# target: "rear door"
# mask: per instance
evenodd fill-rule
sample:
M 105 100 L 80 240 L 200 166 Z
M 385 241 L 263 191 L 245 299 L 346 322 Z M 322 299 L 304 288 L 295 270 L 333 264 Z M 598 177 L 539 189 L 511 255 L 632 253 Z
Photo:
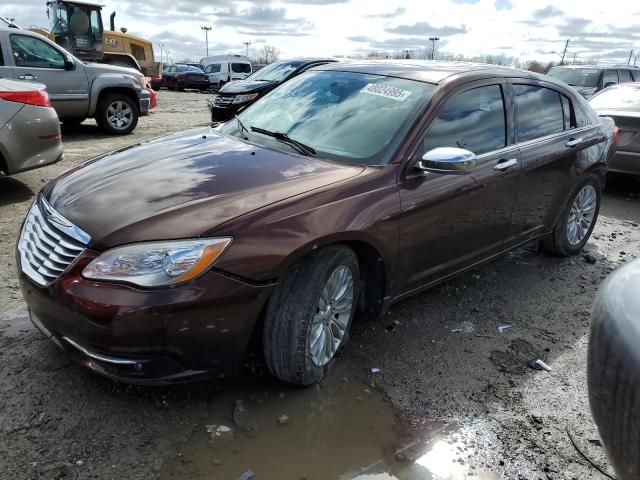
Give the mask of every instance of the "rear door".
M 75 118 L 81 118 L 86 117 L 89 105 L 89 87 L 84 68 L 81 64 L 76 63 L 75 68 L 70 70 L 65 69 L 65 53 L 49 42 L 37 37 L 12 32 L 9 36 L 9 46 L 14 64 L 13 73 L 14 78 L 20 80 L 34 81 L 45 84 L 52 104 L 60 117 Z
M 436 116 L 427 128 L 415 150 L 399 183 L 402 211 L 400 226 L 400 259 L 403 272 L 401 290 L 406 293 L 445 277 L 499 252 L 508 229 L 516 194 L 520 167 L 518 148 L 512 142 L 511 137 L 509 100 L 504 81 L 493 79 L 466 84 L 449 94 L 437 108 Z M 427 151 L 439 147 L 459 147 L 477 154 L 477 166 L 471 174 L 458 175 L 418 172 L 412 167 Z
M 627 69 L 620 69 L 619 71 L 618 69 L 619 82 L 622 83 L 631 83 L 633 80 L 630 71 Z
M 541 81 L 514 79 L 509 82 L 514 100 L 516 141 L 520 151 L 522 166 L 521 181 L 509 231 L 505 243 L 505 247 L 512 246 L 550 231 L 564 206 L 575 180 L 576 166 L 581 161 L 584 150 L 598 142 L 597 126 L 588 124 L 579 125 L 571 99 L 555 89 L 553 85 Z

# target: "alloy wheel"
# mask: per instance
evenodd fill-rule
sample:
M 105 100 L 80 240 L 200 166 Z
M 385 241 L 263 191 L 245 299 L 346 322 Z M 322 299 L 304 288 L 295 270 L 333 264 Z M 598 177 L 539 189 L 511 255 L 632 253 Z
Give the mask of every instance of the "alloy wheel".
M 110 104 L 107 110 L 107 121 L 111 127 L 117 130 L 124 130 L 130 126 L 133 120 L 133 110 L 127 103 L 121 100 L 117 100 Z
M 567 224 L 567 239 L 571 245 L 578 245 L 587 235 L 593 223 L 597 204 L 597 193 L 595 187 L 591 185 L 585 185 L 576 196 L 570 211 Z
M 320 294 L 316 310 L 311 323 L 309 338 L 309 344 L 312 363 L 319 367 L 327 365 L 334 356 L 344 339 L 349 323 L 354 301 L 354 279 L 351 271 L 346 265 L 339 265 L 330 275 Z

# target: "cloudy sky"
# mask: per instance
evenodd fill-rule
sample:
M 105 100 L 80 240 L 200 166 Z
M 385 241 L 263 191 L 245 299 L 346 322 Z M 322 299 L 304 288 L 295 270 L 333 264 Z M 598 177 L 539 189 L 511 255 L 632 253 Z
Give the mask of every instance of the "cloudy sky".
M 158 58 L 161 42 L 165 51 L 170 50 L 173 59 L 199 59 L 205 52 L 203 25 L 210 25 L 210 53 L 244 53 L 244 41 L 251 41 L 250 51 L 255 51 L 266 44 L 275 46 L 282 52 L 281 57 L 306 56 L 339 56 L 381 50 L 415 49 L 422 54 L 430 36 L 440 36 L 440 51 L 471 56 L 502 53 L 522 59 L 557 60 L 566 39 L 571 38 L 567 58 L 572 61 L 574 53 L 578 60 L 614 63 L 627 61 L 631 48 L 640 51 L 640 3 L 636 0 L 619 0 L 613 3 L 591 0 L 445 0 L 438 1 L 414 0 L 387 1 L 377 0 L 250 0 L 107 0 L 103 15 L 106 29 L 110 11 L 117 10 L 116 27 L 126 26 L 130 32 L 152 38 Z M 20 26 L 46 26 L 45 0 L 2 0 L 0 16 L 13 17 Z

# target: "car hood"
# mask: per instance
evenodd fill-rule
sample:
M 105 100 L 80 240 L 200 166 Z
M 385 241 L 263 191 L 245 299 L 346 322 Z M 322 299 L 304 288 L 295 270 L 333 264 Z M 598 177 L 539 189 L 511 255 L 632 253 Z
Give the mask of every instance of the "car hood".
M 255 80 L 242 80 L 240 81 L 235 81 L 225 84 L 219 91 L 219 93 L 226 94 L 240 94 L 256 92 L 271 88 L 278 83 L 264 80 L 259 81 Z
M 137 69 L 116 65 L 105 64 L 91 63 L 85 63 L 85 67 L 90 69 L 93 73 L 119 73 L 129 75 L 137 78 L 141 76 L 141 74 Z
M 232 137 L 226 137 L 209 128 L 191 130 L 152 140 L 106 154 L 71 170 L 49 184 L 43 191 L 51 205 L 61 214 L 92 237 L 92 246 L 101 249 L 132 242 L 195 237 L 234 218 L 273 203 L 359 175 L 365 168 L 326 162 L 257 146 Z

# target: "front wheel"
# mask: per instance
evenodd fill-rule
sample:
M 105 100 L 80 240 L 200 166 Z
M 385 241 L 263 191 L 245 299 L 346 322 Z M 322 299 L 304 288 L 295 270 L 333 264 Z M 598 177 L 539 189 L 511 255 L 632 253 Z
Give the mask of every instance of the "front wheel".
M 347 341 L 350 325 L 355 312 L 361 284 L 357 257 L 350 248 L 343 246 L 330 246 L 313 253 L 293 266 L 269 302 L 265 319 L 263 343 L 266 362 L 271 373 L 281 380 L 303 386 L 319 382 L 324 376 L 329 364 Z
M 117 93 L 109 93 L 100 98 L 96 111 L 96 121 L 101 128 L 106 132 L 112 134 L 127 134 L 134 130 L 137 124 L 139 115 L 137 107 L 132 99 L 125 95 Z
M 588 241 L 597 221 L 601 199 L 601 185 L 599 179 L 594 175 L 590 175 L 582 180 L 574 190 L 553 231 L 552 235 L 546 239 L 543 244 L 546 251 L 557 255 L 567 256 L 577 254 Z

